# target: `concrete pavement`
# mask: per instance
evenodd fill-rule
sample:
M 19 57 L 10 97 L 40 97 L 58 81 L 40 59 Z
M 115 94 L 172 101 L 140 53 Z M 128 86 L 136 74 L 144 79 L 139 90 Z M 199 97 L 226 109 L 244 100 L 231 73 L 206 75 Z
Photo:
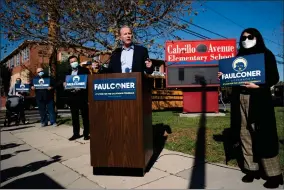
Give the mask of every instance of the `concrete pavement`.
M 42 128 L 37 124 L 21 126 L 1 128 L 1 188 L 63 188 L 96 189 L 100 188 L 115 189 L 186 189 L 191 188 L 196 189 L 200 188 L 213 189 L 264 189 L 263 184 L 266 181 L 258 180 L 250 184 L 242 183 L 240 179 L 243 175 L 238 168 L 229 167 L 225 165 L 206 163 L 196 163 L 194 157 L 189 155 L 164 149 L 161 153 L 158 159 L 148 173 L 143 177 L 111 176 L 93 175 L 90 163 L 90 152 L 89 141 L 84 141 L 81 139 L 71 142 L 67 140 L 72 134 L 72 127 L 65 125 L 61 125 L 55 128 L 50 126 Z M 282 185 L 279 189 L 283 189 Z

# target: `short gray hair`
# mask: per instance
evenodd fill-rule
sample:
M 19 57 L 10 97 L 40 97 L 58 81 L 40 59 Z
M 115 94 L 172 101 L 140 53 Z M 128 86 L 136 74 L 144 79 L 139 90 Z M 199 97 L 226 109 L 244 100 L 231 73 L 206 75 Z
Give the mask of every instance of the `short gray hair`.
M 121 34 L 121 30 L 124 28 L 129 28 L 132 32 L 132 28 L 128 25 L 124 25 L 122 26 L 121 26 L 119 30 L 119 34 Z

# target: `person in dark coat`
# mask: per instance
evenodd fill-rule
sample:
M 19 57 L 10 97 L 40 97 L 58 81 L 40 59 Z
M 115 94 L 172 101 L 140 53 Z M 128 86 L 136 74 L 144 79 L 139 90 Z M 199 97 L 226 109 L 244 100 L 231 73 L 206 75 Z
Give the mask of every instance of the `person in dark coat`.
M 47 112 L 49 115 L 50 124 L 55 127 L 57 126 L 56 121 L 55 107 L 54 96 L 54 90 L 55 82 L 53 78 L 44 73 L 43 68 L 37 68 L 37 74 L 34 79 L 38 79 L 37 80 L 45 78 L 45 77 L 50 79 L 50 86 L 46 89 L 37 89 L 34 87 L 33 80 L 31 83 L 31 89 L 34 90 L 35 90 L 35 94 L 36 100 L 38 107 L 41 119 L 41 126 L 44 127 L 48 125 L 48 117 Z
M 68 98 L 68 102 L 70 106 L 71 112 L 72 121 L 73 129 L 73 136 L 68 140 L 74 140 L 80 138 L 80 127 L 79 116 L 79 112 L 80 110 L 83 121 L 84 130 L 83 132 L 84 140 L 89 140 L 89 121 L 88 100 L 88 90 L 86 89 L 76 89 L 72 90 L 68 90 L 68 94 L 69 94 Z M 79 59 L 75 56 L 70 56 L 69 59 L 68 58 L 71 68 L 71 70 L 66 74 L 69 75 L 87 75 L 90 73 L 88 69 L 80 66 L 78 60 Z M 66 86 L 66 82 L 64 82 L 63 86 Z
M 108 63 L 108 68 L 106 69 L 102 67 L 101 73 L 124 73 L 139 72 L 143 73 L 152 74 L 154 69 L 153 66 L 152 62 L 149 57 L 147 48 L 144 47 L 133 43 L 133 36 L 132 29 L 128 26 L 122 26 L 120 29 L 120 39 L 122 43 L 122 47 L 115 49 L 110 58 L 109 65 Z
M 242 179 L 243 182 L 249 183 L 256 179 L 260 179 L 260 163 L 264 170 L 267 180 L 263 187 L 270 188 L 276 188 L 283 183 L 283 178 L 278 153 L 279 155 L 279 145 L 274 108 L 270 88 L 280 80 L 275 57 L 272 52 L 268 49 L 266 47 L 262 36 L 258 30 L 253 28 L 247 28 L 241 34 L 239 45 L 240 47 L 237 56 L 242 56 L 247 55 L 264 53 L 265 61 L 265 71 L 266 83 L 261 85 L 247 82 L 243 86 L 233 87 L 232 89 L 231 112 L 231 127 L 235 134 L 238 134 L 241 143 L 244 160 L 244 167 L 246 174 Z M 219 78 L 223 73 L 218 73 Z

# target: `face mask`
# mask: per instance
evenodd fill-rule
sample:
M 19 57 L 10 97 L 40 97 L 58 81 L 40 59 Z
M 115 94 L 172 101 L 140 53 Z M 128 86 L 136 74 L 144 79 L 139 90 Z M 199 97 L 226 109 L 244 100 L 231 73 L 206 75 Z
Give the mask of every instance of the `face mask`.
M 40 77 L 44 75 L 44 72 L 42 71 L 37 74 L 40 76 Z
M 16 84 L 20 84 L 22 82 L 18 80 L 17 79 Z
M 247 49 L 252 47 L 256 45 L 256 39 L 252 40 L 250 40 L 246 39 L 246 40 L 242 42 L 243 47 Z
M 75 69 L 77 68 L 79 64 L 77 63 L 79 62 L 72 62 L 71 65 L 72 68 Z

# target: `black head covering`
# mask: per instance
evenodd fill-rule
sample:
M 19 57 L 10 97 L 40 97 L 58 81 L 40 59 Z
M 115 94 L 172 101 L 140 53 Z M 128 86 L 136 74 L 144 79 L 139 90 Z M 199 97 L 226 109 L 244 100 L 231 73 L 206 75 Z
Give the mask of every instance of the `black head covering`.
M 239 48 L 238 55 L 245 55 L 252 54 L 263 53 L 267 50 L 262 36 L 260 32 L 257 29 L 253 28 L 246 28 L 241 34 L 239 42 Z M 254 47 L 250 48 L 247 49 L 243 47 L 241 39 L 243 35 L 245 32 L 250 34 L 256 37 L 256 45 Z

